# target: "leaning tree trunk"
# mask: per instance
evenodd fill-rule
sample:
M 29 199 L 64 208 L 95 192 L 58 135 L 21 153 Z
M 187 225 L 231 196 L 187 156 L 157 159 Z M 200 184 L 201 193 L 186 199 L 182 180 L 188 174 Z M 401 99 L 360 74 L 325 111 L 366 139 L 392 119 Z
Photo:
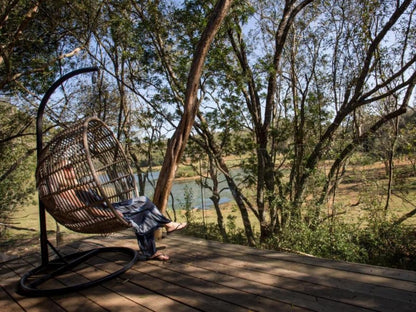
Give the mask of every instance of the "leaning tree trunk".
M 165 213 L 169 195 L 172 185 L 178 164 L 185 148 L 197 112 L 199 108 L 199 103 L 197 100 L 197 92 L 199 88 L 199 82 L 202 72 L 203 66 L 209 47 L 215 36 L 232 3 L 232 0 L 219 0 L 214 9 L 207 25 L 196 48 L 188 78 L 185 96 L 184 112 L 177 128 L 170 140 L 169 140 L 164 160 L 155 190 L 153 201 L 158 206 L 162 213 Z

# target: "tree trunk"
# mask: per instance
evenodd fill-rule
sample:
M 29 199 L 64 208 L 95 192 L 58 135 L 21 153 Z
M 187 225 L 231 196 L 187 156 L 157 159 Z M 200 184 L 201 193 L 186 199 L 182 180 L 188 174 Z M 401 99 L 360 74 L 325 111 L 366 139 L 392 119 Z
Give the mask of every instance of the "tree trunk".
M 217 167 L 223 174 L 226 179 L 228 187 L 240 211 L 248 244 L 250 246 L 255 246 L 256 244 L 252 229 L 247 207 L 258 217 L 257 213 L 242 193 L 230 173 L 230 171 L 222 155 L 221 149 L 215 141 L 215 136 L 207 130 L 207 127 L 196 125 L 196 129 L 207 144 L 199 143 L 200 146 L 205 149 L 209 156 L 211 162 L 215 162 Z M 203 125 L 206 123 L 205 119 L 199 113 L 198 116 L 201 121 Z M 220 220 L 218 217 L 218 221 L 220 225 Z M 210 164 L 210 166 L 214 166 L 214 164 Z M 213 180 L 215 179 L 211 176 Z
M 244 196 L 239 189 L 234 180 L 231 176 L 227 166 L 224 161 L 222 157 L 218 156 L 217 159 L 218 166 L 226 178 L 227 184 L 231 192 L 236 203 L 239 208 L 242 219 L 247 240 L 249 246 L 255 246 L 256 244 L 247 208 L 245 202 L 247 202 L 244 197 Z M 255 213 L 254 209 L 250 209 Z
M 162 166 L 156 187 L 153 200 L 162 213 L 165 213 L 169 195 L 177 168 L 179 162 L 185 148 L 197 112 L 200 104 L 197 100 L 197 94 L 199 87 L 199 82 L 202 72 L 203 66 L 209 47 L 213 40 L 217 32 L 231 5 L 232 0 L 219 0 L 216 5 L 207 25 L 196 48 L 188 78 L 185 98 L 184 111 L 182 117 L 176 130 L 168 143 L 164 161 Z
M 393 183 L 394 173 L 394 158 L 395 150 L 398 134 L 399 129 L 398 128 L 398 117 L 396 117 L 393 121 L 394 125 L 394 129 L 393 140 L 391 144 L 391 148 L 388 152 L 388 179 L 387 192 L 387 196 L 385 205 L 384 210 L 384 215 L 386 216 L 388 211 L 391 199 Z
M 227 242 L 228 240 L 227 234 L 224 225 L 224 220 L 222 212 L 220 206 L 220 196 L 218 187 L 219 187 L 218 177 L 216 173 L 214 173 L 212 161 L 210 159 L 210 175 L 213 183 L 212 194 L 209 198 L 212 200 L 216 212 L 217 218 L 217 222 L 218 228 L 223 239 L 223 241 Z

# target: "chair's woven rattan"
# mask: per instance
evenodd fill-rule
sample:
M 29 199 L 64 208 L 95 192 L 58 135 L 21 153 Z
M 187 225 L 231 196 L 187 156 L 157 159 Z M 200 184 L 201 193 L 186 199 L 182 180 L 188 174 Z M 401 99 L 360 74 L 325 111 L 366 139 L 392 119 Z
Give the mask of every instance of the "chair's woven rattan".
M 97 118 L 93 117 L 76 124 L 58 134 L 50 142 L 42 151 L 38 161 L 38 166 L 36 174 L 40 200 L 44 203 L 46 210 L 61 224 L 74 231 L 84 233 L 98 233 L 103 234 L 115 232 L 130 226 L 115 210 L 112 204 L 132 198 L 137 194 L 135 179 L 121 145 L 107 125 Z M 97 195 L 93 200 L 81 201 L 78 195 L 80 191 L 87 191 Z M 67 170 L 73 170 L 76 179 L 67 179 Z M 98 211 L 95 207 L 99 207 Z

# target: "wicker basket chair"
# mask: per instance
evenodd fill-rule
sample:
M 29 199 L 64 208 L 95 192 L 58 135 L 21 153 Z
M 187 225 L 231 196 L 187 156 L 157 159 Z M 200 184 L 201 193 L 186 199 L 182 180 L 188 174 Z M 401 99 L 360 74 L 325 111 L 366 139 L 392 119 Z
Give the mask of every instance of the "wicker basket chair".
M 137 194 L 135 179 L 132 173 L 127 159 L 122 148 L 112 132 L 105 123 L 95 117 L 91 117 L 74 125 L 58 134 L 42 151 L 39 158 L 36 176 L 40 199 L 45 205 L 46 210 L 52 215 L 57 222 L 74 231 L 84 233 L 94 233 L 103 234 L 115 232 L 126 228 L 130 226 L 114 209 L 112 204 L 132 198 Z M 67 179 L 67 170 L 72 170 L 75 174 L 76 179 Z M 94 213 L 96 207 L 100 208 L 100 214 Z
M 51 95 L 63 82 L 76 75 L 99 71 L 95 66 L 72 71 L 59 79 L 48 89 L 39 106 L 36 126 L 37 134 L 37 152 L 38 164 L 36 172 L 39 200 L 41 265 L 23 275 L 18 285 L 18 293 L 27 296 L 44 296 L 59 295 L 94 286 L 120 275 L 132 267 L 138 259 L 138 251 L 124 247 L 103 247 L 64 255 L 48 241 L 46 225 L 46 210 L 59 223 L 74 231 L 84 233 L 107 234 L 131 227 L 114 209 L 113 204 L 132 198 L 137 194 L 135 179 L 121 145 L 107 125 L 97 118 L 91 117 L 75 124 L 59 133 L 44 147 L 42 126 L 44 109 Z M 87 282 L 76 272 L 79 265 L 95 258 L 100 259 L 103 253 L 111 254 L 111 258 L 118 262 L 118 269 L 114 270 L 114 266 L 99 276 L 94 276 Z M 61 279 L 69 277 L 69 282 L 61 281 L 64 286 L 57 288 L 55 279 Z M 49 247 L 58 256 L 49 262 Z

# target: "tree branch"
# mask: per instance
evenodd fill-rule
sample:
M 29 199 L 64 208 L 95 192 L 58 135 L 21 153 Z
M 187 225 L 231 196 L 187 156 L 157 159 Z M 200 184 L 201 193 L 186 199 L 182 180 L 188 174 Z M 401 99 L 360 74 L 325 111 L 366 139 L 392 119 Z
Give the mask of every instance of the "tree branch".
M 208 22 L 207 26 L 204 30 L 194 53 L 190 71 L 188 75 L 187 87 L 185 95 L 184 112 L 177 128 L 169 141 L 164 160 L 156 187 L 154 197 L 154 201 L 161 211 L 165 212 L 169 194 L 171 189 L 176 169 L 185 148 L 198 108 L 197 94 L 199 87 L 199 82 L 202 72 L 204 62 L 209 48 L 217 32 L 231 5 L 232 0 L 219 0 L 216 5 Z

